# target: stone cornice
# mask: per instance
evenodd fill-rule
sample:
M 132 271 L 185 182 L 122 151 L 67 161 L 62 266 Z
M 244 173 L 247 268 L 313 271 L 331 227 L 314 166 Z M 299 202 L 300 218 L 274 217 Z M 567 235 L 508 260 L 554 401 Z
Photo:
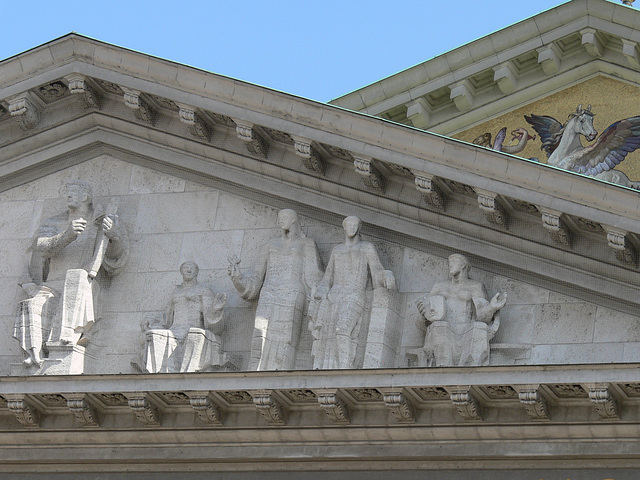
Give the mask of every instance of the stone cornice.
M 499 115 L 536 97 L 534 90 L 547 95 L 560 88 L 568 86 L 567 75 L 575 82 L 584 80 L 595 73 L 610 74 L 636 83 L 640 82 L 637 66 L 638 58 L 635 48 L 639 38 L 637 26 L 640 22 L 640 14 L 637 10 L 601 0 L 579 0 L 566 3 L 537 15 L 336 99 L 330 103 L 449 135 L 454 134 L 488 118 Z M 423 101 L 422 116 L 406 109 L 418 101 Z M 466 85 L 465 95 L 461 96 L 460 85 Z M 487 76 L 493 70 L 493 80 Z M 450 92 L 451 98 L 443 100 Z
M 640 230 L 640 198 L 636 192 L 528 161 L 373 117 L 266 89 L 71 35 L 20 57 L 26 66 L 29 55 L 52 54 L 50 68 L 44 67 L 23 82 L 0 89 L 0 100 L 17 88 L 69 82 L 70 75 L 81 76 L 101 99 L 99 108 L 85 108 L 70 94 L 41 105 L 41 121 L 26 134 L 13 122 L 0 118 L 0 191 L 105 152 L 223 189 L 232 190 L 276 206 L 295 205 L 299 210 L 337 222 L 336 215 L 357 214 L 381 236 L 385 230 L 402 235 L 407 243 L 422 248 L 440 248 L 443 256 L 452 249 L 462 250 L 476 257 L 477 264 L 499 262 L 518 276 L 518 265 L 525 265 L 527 281 L 567 289 L 584 299 L 595 295 L 612 308 L 634 310 L 639 297 L 635 262 L 617 261 L 615 247 L 600 249 L 592 246 L 610 245 L 604 225 L 625 232 L 625 241 L 633 248 Z M 576 237 L 585 238 L 577 251 L 550 239 L 540 215 L 547 209 L 561 214 Z M 125 105 L 124 91 L 135 91 L 156 114 L 153 124 L 136 117 Z M 184 124 L 185 105 L 216 132 L 214 137 L 194 135 L 190 125 Z M 423 201 L 424 188 L 417 178 L 429 178 L 445 201 L 443 208 Z M 238 129 L 248 127 L 269 149 L 249 149 L 238 138 Z M 309 169 L 300 156 L 301 138 L 322 162 L 323 168 Z M 156 82 L 145 78 L 147 70 L 155 72 Z M 356 168 L 365 158 L 369 171 Z M 374 172 L 377 187 L 367 186 Z M 494 222 L 498 217 L 517 221 Z M 0 73 L 6 65 L 10 60 L 0 63 Z M 207 81 L 210 88 L 197 87 Z

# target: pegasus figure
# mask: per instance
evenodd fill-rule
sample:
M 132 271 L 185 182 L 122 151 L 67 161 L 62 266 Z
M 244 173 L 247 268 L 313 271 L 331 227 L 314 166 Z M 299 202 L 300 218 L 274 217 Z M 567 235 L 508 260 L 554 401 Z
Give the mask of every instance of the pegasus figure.
M 627 154 L 640 148 L 640 116 L 633 117 L 618 121 L 609 126 L 597 139 L 592 145 L 584 147 L 581 142 L 582 135 L 590 142 L 597 138 L 598 133 L 593 126 L 593 118 L 595 114 L 591 112 L 591 104 L 585 110 L 580 104 L 576 110 L 570 114 L 564 125 L 550 116 L 525 115 L 525 119 L 535 130 L 539 135 L 542 142 L 541 149 L 546 152 L 548 159 L 548 164 L 554 166 L 632 188 L 640 189 L 640 182 L 633 182 L 623 172 L 611 170 L 626 158 Z

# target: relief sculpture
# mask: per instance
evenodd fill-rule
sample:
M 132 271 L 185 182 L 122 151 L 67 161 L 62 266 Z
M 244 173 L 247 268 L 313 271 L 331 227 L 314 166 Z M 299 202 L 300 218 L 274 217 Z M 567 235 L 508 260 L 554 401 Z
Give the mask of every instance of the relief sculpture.
M 278 213 L 278 225 L 282 232 L 282 236 L 272 239 L 261 248 L 258 259 L 252 270 L 242 273 L 238 266 L 240 259 L 230 258 L 228 273 L 240 296 L 247 300 L 259 299 L 255 316 L 255 326 L 251 345 L 250 370 L 285 370 L 294 368 L 303 317 L 307 311 L 312 288 L 322 275 L 322 265 L 315 242 L 311 239 L 303 236 L 296 211 L 285 209 Z
M 197 280 L 199 269 L 197 264 L 191 261 L 183 263 L 179 268 L 184 281 L 174 289 L 163 315 L 151 315 L 144 318 L 142 327 L 145 332 L 146 346 L 142 366 L 133 364 L 144 371 L 152 373 L 194 372 L 218 369 L 227 363 L 227 356 L 222 350 L 222 340 L 220 336 L 223 326 L 224 307 L 226 303 L 226 294 L 217 294 Z
M 315 290 L 314 299 L 319 305 L 312 321 L 309 326 L 314 340 L 312 349 L 313 367 L 317 369 L 348 368 L 359 368 L 357 354 L 365 345 L 360 334 L 366 315 L 370 309 L 368 298 L 367 285 L 370 277 L 375 290 L 379 288 L 395 290 L 395 279 L 392 272 L 384 269 L 374 245 L 360 239 L 361 220 L 354 216 L 348 216 L 343 222 L 346 242 L 333 248 L 325 274 Z
M 91 188 L 88 183 L 76 180 L 66 184 L 68 211 L 47 219 L 40 225 L 32 246 L 32 256 L 29 268 L 30 279 L 20 284 L 30 298 L 20 302 L 13 333 L 24 353 L 24 366 L 38 368 L 54 349 L 64 356 L 74 351 L 82 351 L 88 340 L 87 335 L 92 326 L 100 317 L 100 286 L 105 276 L 113 276 L 120 272 L 126 264 L 129 256 L 129 247 L 127 230 L 116 214 L 116 205 L 112 202 L 104 213 L 94 211 Z
M 507 298 L 506 293 L 498 293 L 488 301 L 484 285 L 480 282 L 469 278 L 470 263 L 464 255 L 454 254 L 448 258 L 450 280 L 436 283 L 427 297 L 417 302 L 417 307 L 426 324 L 426 333 L 424 347 L 424 358 L 427 366 L 487 365 L 489 361 L 489 342 L 497 331 L 500 323 L 497 313 L 506 303 Z

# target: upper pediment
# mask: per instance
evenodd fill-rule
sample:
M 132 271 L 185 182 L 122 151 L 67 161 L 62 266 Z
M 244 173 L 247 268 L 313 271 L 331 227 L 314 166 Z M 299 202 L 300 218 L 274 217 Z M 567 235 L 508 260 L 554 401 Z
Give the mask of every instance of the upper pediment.
M 1 76 L 7 79 L 0 91 L 4 114 L 0 122 L 0 170 L 3 190 L 105 153 L 163 171 L 242 194 L 278 206 L 293 205 L 302 212 L 328 218 L 337 225 L 343 216 L 357 214 L 364 222 L 405 242 L 427 244 L 446 251 L 462 251 L 484 262 L 499 262 L 540 283 L 552 282 L 561 291 L 574 291 L 577 282 L 584 298 L 595 295 L 616 308 L 635 308 L 640 284 L 635 273 L 640 204 L 637 193 L 577 175 L 331 105 L 319 103 L 151 57 L 72 34 L 0 63 Z M 532 260 L 522 267 L 523 254 Z
M 563 4 L 360 89 L 331 101 L 336 105 L 446 135 L 454 135 L 486 120 L 498 117 L 512 110 L 598 75 L 620 79 L 636 85 L 640 83 L 640 54 L 638 49 L 640 10 L 602 0 L 575 0 Z

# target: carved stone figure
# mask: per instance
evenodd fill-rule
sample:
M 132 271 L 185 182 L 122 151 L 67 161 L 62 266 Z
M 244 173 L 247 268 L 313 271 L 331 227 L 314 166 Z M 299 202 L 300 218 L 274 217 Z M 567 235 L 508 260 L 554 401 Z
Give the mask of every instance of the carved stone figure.
M 594 144 L 584 147 L 581 142 L 581 135 L 585 136 L 588 141 L 593 141 L 597 136 L 597 132 L 593 126 L 593 118 L 595 114 L 591 112 L 591 104 L 585 110 L 580 104 L 575 111 L 570 114 L 564 125 L 549 116 L 528 115 L 525 119 L 538 133 L 542 142 L 541 148 L 547 153 L 549 165 L 595 177 L 600 179 L 636 189 L 640 189 L 640 182 L 631 181 L 623 172 L 611 170 L 626 158 L 627 154 L 634 151 L 640 147 L 640 116 L 632 117 L 613 123 L 599 136 Z
M 282 231 L 281 237 L 274 238 L 261 248 L 258 259 L 253 270 L 243 273 L 238 268 L 239 258 L 231 258 L 228 273 L 239 294 L 243 299 L 252 300 L 259 296 L 255 319 L 255 327 L 252 342 L 249 369 L 254 370 L 284 370 L 294 368 L 303 317 L 307 311 L 312 288 L 322 275 L 322 265 L 315 242 L 303 236 L 296 211 L 285 209 L 278 213 L 278 224 Z
M 100 315 L 100 285 L 102 277 L 117 275 L 126 264 L 129 256 L 129 247 L 127 230 L 116 214 L 116 205 L 112 202 L 103 214 L 94 212 L 91 189 L 88 183 L 76 180 L 66 184 L 68 212 L 46 219 L 41 225 L 32 246 L 32 256 L 29 268 L 30 280 L 21 284 L 30 298 L 20 302 L 13 335 L 19 342 L 25 356 L 24 362 L 25 366 L 39 366 L 52 348 L 85 345 L 87 341 L 86 334 Z
M 487 365 L 489 361 L 489 343 L 499 328 L 499 319 L 497 313 L 506 303 L 507 298 L 506 293 L 496 295 L 488 301 L 484 285 L 480 282 L 469 278 L 470 265 L 466 256 L 455 254 L 448 258 L 450 280 L 436 283 L 427 297 L 417 302 L 417 308 L 426 321 L 426 333 L 424 350 L 428 366 Z
M 314 293 L 314 299 L 320 303 L 317 313 L 309 326 L 314 340 L 312 350 L 313 366 L 320 369 L 343 368 L 357 368 L 356 355 L 359 345 L 360 332 L 368 307 L 367 283 L 370 277 L 374 288 L 395 289 L 395 279 L 392 272 L 383 268 L 375 247 L 372 243 L 360 240 L 361 219 L 354 216 L 344 218 L 345 243 L 334 247 L 323 278 L 317 286 Z
M 220 336 L 223 326 L 224 307 L 226 303 L 226 294 L 215 294 L 211 289 L 197 282 L 199 267 L 195 262 L 185 262 L 179 268 L 184 281 L 174 289 L 163 316 L 155 317 L 146 317 L 143 327 L 146 339 L 146 351 L 143 370 L 153 373 L 166 372 L 193 372 L 210 370 L 226 364 L 226 355 L 222 351 L 222 341 Z

